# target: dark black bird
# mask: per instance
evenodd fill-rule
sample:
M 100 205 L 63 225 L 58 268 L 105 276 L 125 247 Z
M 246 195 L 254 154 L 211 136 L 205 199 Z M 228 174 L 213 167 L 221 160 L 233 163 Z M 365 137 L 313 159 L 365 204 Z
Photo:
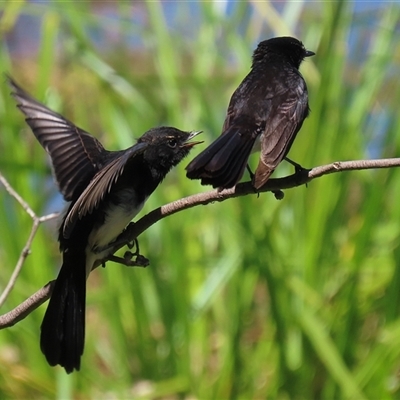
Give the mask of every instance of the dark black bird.
M 55 284 L 53 292 L 41 326 L 41 349 L 50 365 L 62 365 L 67 373 L 80 369 L 80 359 L 84 349 L 86 280 L 95 263 L 104 259 L 111 253 L 111 249 L 104 249 L 123 231 L 126 226 L 141 209 L 147 199 L 165 177 L 172 167 L 178 164 L 189 152 L 192 146 L 201 142 L 187 142 L 200 132 L 184 132 L 172 127 L 160 127 L 149 130 L 130 148 L 120 151 L 106 151 L 98 140 L 57 113 L 52 111 L 31 97 L 10 78 L 7 78 L 19 107 L 26 117 L 26 121 L 40 143 L 51 157 L 55 178 L 64 199 L 70 202 L 69 206 L 59 229 L 59 237 L 60 249 L 63 255 L 63 263 Z
M 307 86 L 298 69 L 304 58 L 315 54 L 310 51 L 306 50 L 302 43 L 293 37 L 279 37 L 260 42 L 254 52 L 251 70 L 233 94 L 230 101 L 221 135 L 209 146 L 195 158 L 191 162 L 187 167 L 187 176 L 191 179 L 201 179 L 202 185 L 211 185 L 215 188 L 229 188 L 234 186 L 241 178 L 256 141 L 261 140 L 261 153 L 259 163 L 253 178 L 253 185 L 257 190 L 264 185 L 276 167 L 286 156 L 304 120 L 309 113 Z

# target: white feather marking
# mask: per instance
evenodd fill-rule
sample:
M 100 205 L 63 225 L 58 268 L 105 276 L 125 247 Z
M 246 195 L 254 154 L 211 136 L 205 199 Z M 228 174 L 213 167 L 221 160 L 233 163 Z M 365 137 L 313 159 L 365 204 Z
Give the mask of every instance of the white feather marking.
M 105 223 L 93 229 L 89 236 L 86 251 L 86 274 L 88 276 L 96 260 L 101 260 L 108 256 L 111 253 L 112 249 L 107 249 L 100 253 L 95 253 L 92 249 L 105 246 L 113 242 L 122 232 L 128 224 L 141 210 L 147 198 L 136 207 L 132 206 L 136 203 L 136 197 L 133 190 L 126 190 L 120 194 L 120 204 L 111 204 L 106 212 Z

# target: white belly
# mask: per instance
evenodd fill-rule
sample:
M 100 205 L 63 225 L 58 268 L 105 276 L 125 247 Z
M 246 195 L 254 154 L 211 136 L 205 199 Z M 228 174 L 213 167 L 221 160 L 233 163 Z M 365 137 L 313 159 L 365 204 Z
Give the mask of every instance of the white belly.
M 105 246 L 114 241 L 134 217 L 139 213 L 143 206 L 145 201 L 144 201 L 135 208 L 134 208 L 129 205 L 135 203 L 134 199 L 131 195 L 128 200 L 130 200 L 126 207 L 113 205 L 110 206 L 106 213 L 104 225 L 103 224 L 96 229 L 93 229 L 89 236 L 86 251 L 86 275 L 88 276 L 96 260 L 102 260 L 110 254 L 110 249 L 104 250 L 103 252 L 97 253 L 93 252 L 93 249 Z

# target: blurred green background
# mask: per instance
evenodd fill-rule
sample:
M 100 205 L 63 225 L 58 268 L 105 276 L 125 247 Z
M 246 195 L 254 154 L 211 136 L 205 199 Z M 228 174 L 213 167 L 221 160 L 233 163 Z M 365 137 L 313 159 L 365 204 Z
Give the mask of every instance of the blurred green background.
M 333 174 L 286 192 L 284 200 L 278 201 L 268 192 L 188 210 L 159 222 L 140 237 L 141 250 L 152 262 L 147 269 L 130 269 L 111 263 L 93 273 L 88 280 L 86 345 L 80 372 L 67 376 L 62 368 L 49 368 L 39 348 L 39 329 L 45 305 L 15 326 L 0 332 L 0 398 L 187 399 L 324 399 L 345 398 L 394 399 L 400 397 L 400 206 L 400 171 L 392 169 Z M 0 70 L 9 73 L 32 94 L 100 139 L 108 149 L 126 148 L 149 127 L 167 124 L 186 130 L 202 129 L 205 142 L 172 172 L 145 205 L 144 212 L 187 195 L 209 189 L 185 178 L 184 166 L 219 134 L 230 96 L 250 68 L 252 52 L 259 40 L 282 35 L 294 35 L 318 55 L 304 62 L 301 70 L 309 86 L 311 112 L 289 155 L 307 168 L 339 160 L 399 156 L 400 48 L 399 42 L 400 4 L 385 2 L 158 2 L 11 2 L 0 4 Z M 63 207 L 51 178 L 47 156 L 23 121 L 3 80 L 0 86 L 0 170 L 39 216 Z M 56 276 L 60 263 L 54 223 L 46 223 L 40 228 L 16 286 L 0 313 L 7 312 Z M 29 234 L 32 220 L 0 186 L 0 291 L 5 287 Z M 284 162 L 273 176 L 283 176 L 293 171 Z

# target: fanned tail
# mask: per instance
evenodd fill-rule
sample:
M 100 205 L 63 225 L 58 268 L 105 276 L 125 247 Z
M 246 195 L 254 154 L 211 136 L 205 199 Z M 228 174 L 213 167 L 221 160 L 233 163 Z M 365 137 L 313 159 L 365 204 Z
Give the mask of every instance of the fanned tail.
M 65 368 L 67 373 L 71 373 L 75 369 L 80 370 L 80 359 L 83 353 L 84 348 L 85 326 L 85 308 L 86 286 L 85 263 L 85 254 L 71 254 L 65 251 L 63 265 L 57 278 L 53 292 L 41 326 L 41 330 L 40 347 L 49 364 L 53 366 L 58 364 Z
M 187 172 L 187 177 L 191 179 L 201 179 L 201 185 L 211 185 L 215 188 L 219 188 L 226 189 L 235 186 L 242 177 L 255 141 L 255 135 L 248 134 L 244 134 L 239 127 L 233 126 L 220 136 L 208 147 L 194 159 L 190 163 L 186 168 Z

